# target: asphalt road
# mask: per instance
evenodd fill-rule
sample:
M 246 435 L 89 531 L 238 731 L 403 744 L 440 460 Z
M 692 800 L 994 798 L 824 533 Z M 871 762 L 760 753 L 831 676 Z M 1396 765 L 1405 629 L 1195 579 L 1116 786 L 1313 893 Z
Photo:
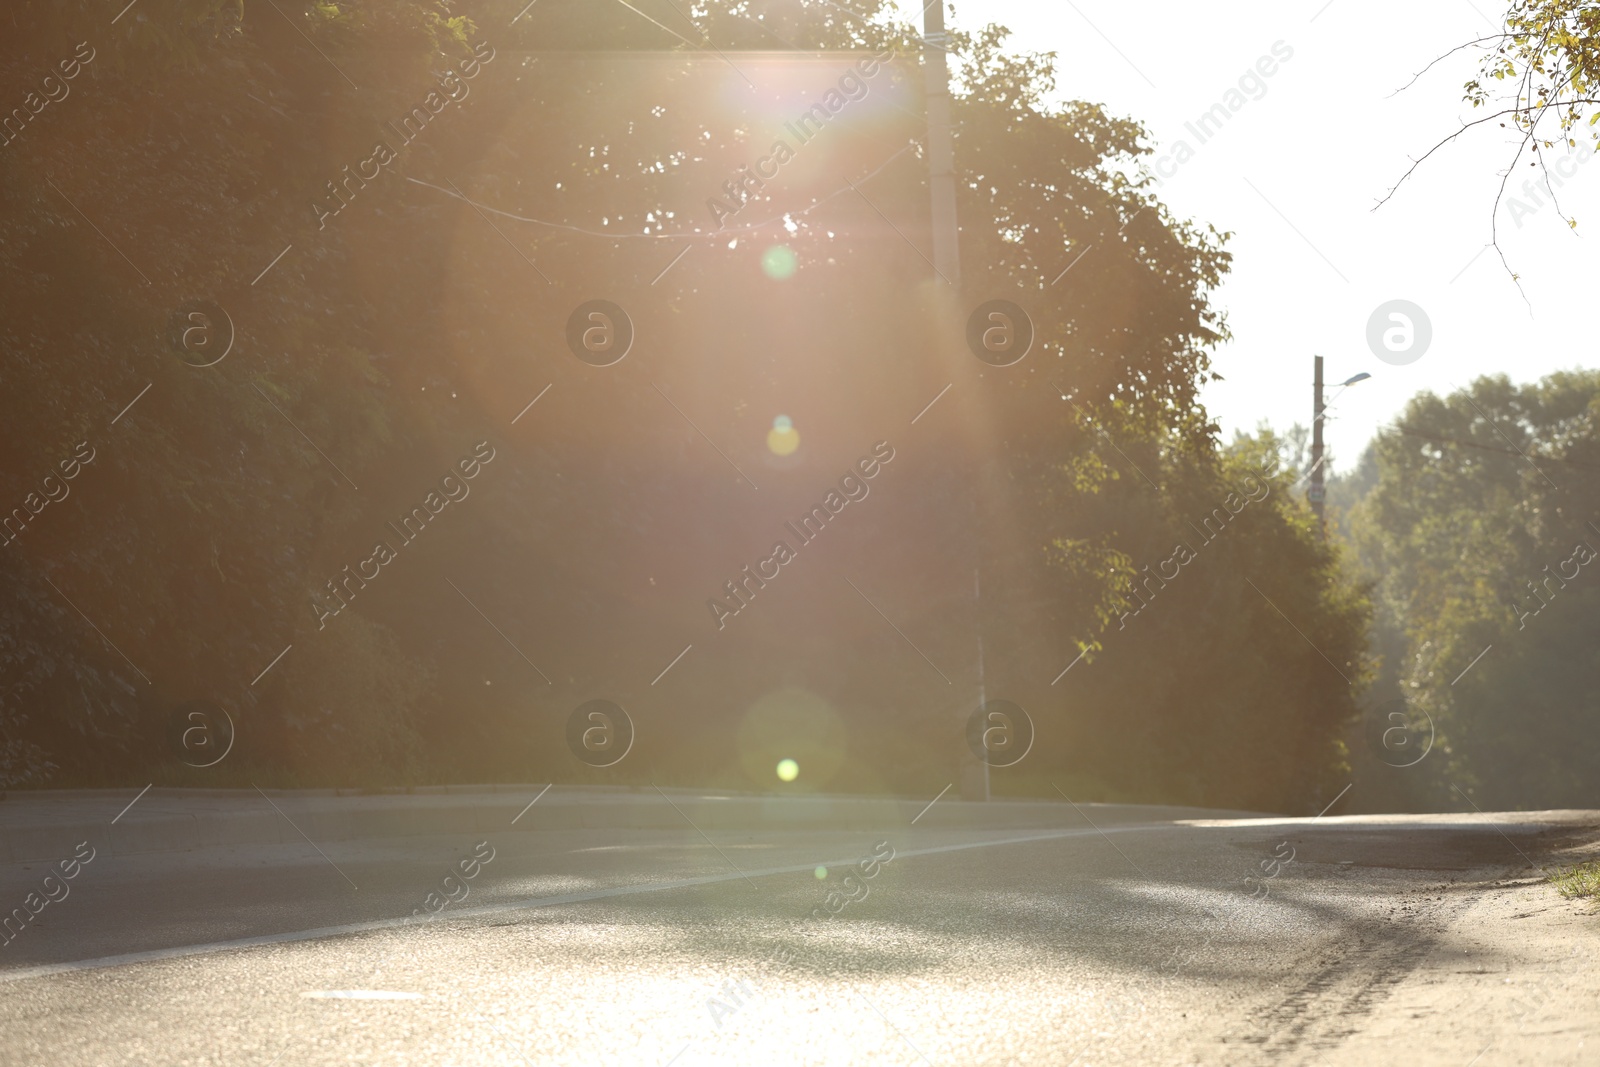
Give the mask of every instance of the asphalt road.
M 1056 830 L 952 831 L 931 818 L 873 833 L 578 830 L 352 841 L 95 858 L 0 954 L 0 1064 L 436 1065 L 561 1064 L 1278 1064 L 1539 1065 L 1600 1062 L 1600 915 L 1556 896 L 1537 869 L 1598 834 L 1600 812 L 1171 822 L 1144 808 L 1095 806 Z M 44 864 L 0 866 L 0 905 L 9 910 L 41 882 Z M 431 918 L 411 918 L 432 893 L 462 895 Z M 448 866 L 465 860 L 474 877 L 446 883 Z

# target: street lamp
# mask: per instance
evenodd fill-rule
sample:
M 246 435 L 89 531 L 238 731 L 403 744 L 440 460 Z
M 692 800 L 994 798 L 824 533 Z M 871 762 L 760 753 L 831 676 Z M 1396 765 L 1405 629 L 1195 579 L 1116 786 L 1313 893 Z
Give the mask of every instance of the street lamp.
M 1323 432 L 1323 419 L 1328 406 L 1323 399 L 1323 356 L 1314 356 L 1314 412 L 1310 478 L 1311 482 L 1308 492 L 1308 497 L 1316 517 L 1319 531 L 1323 530 L 1325 489 L 1322 469 L 1324 457 Z M 1346 388 L 1371 377 L 1371 373 L 1361 372 L 1340 383 L 1340 390 L 1334 397 L 1335 401 Z

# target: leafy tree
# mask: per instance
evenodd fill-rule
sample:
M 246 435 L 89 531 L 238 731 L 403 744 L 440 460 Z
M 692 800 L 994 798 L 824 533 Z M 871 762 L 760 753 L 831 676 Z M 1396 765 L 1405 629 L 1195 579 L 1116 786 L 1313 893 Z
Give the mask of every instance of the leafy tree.
M 1174 801 L 1257 810 L 1316 811 L 1340 792 L 1350 768 L 1345 735 L 1366 682 L 1366 594 L 1346 573 L 1339 550 L 1316 533 L 1313 516 L 1296 494 L 1297 474 L 1277 465 L 1286 443 L 1264 432 L 1238 441 L 1227 452 L 1150 449 L 1144 457 L 1107 456 L 1108 465 L 1120 461 L 1119 480 L 1073 522 L 1075 536 L 1115 548 L 1110 564 L 1117 590 L 1099 607 L 1104 623 L 1079 640 L 1089 654 L 1060 681 L 1076 719 L 1066 770 L 1103 796 Z
M 1443 398 L 1426 393 L 1413 400 L 1395 427 L 1376 440 L 1378 484 L 1355 510 L 1353 525 L 1363 559 L 1378 579 L 1379 626 L 1403 637 L 1403 661 L 1388 666 L 1399 693 L 1429 713 L 1441 737 L 1436 802 L 1446 801 L 1449 784 L 1469 792 L 1484 807 L 1539 808 L 1581 805 L 1594 791 L 1600 662 L 1589 638 L 1600 619 L 1600 570 L 1583 560 L 1600 547 L 1600 495 L 1594 473 L 1600 470 L 1600 372 L 1562 372 L 1531 386 L 1515 387 L 1504 376 L 1478 379 L 1469 388 Z
M 1464 124 L 1462 129 L 1439 140 L 1406 171 L 1395 189 L 1438 151 L 1466 132 L 1491 124 L 1516 130 L 1519 134 L 1491 209 L 1491 234 L 1504 264 L 1505 259 L 1498 242 L 1498 211 L 1520 163 L 1530 155 L 1529 166 L 1538 168 L 1543 188 L 1560 211 L 1557 189 L 1576 174 L 1576 152 L 1600 152 L 1600 130 L 1584 134 L 1600 117 L 1592 108 L 1600 99 L 1600 5 L 1591 0 L 1517 0 L 1507 10 L 1500 30 L 1457 47 L 1445 56 L 1470 48 L 1484 52 L 1479 75 L 1465 83 L 1465 100 L 1487 113 Z M 1542 202 L 1530 183 L 1524 186 L 1535 205 Z M 1512 210 L 1531 211 L 1533 207 L 1513 199 Z M 1576 217 L 1563 215 L 1572 230 L 1578 225 Z M 1593 145 L 1579 146 L 1581 136 Z
M 1128 166 L 1147 150 L 1143 128 L 1086 103 L 1047 107 L 1053 56 L 1007 53 L 1001 27 L 953 33 L 964 288 L 956 294 L 931 278 L 915 27 L 893 22 L 889 3 L 634 3 L 543 0 L 508 25 L 501 9 L 466 3 L 209 3 L 140 3 L 112 28 L 98 5 L 19 5 L 40 33 L 8 71 L 92 36 L 99 58 L 0 158 L 0 260 L 17 283 L 4 294 L 5 389 L 32 402 L 0 427 L 0 490 L 13 502 L 81 439 L 100 455 L 0 562 L 5 749 L 13 780 L 109 781 L 167 761 L 162 726 L 175 703 L 210 697 L 237 714 L 240 763 L 278 781 L 577 775 L 560 739 L 566 714 L 591 695 L 619 700 L 640 723 L 638 753 L 592 780 L 679 780 L 750 785 L 736 726 L 765 695 L 803 687 L 853 724 L 834 787 L 938 789 L 978 690 L 980 637 L 984 686 L 1037 708 L 1039 773 L 1065 769 L 1120 727 L 1072 693 L 1091 666 L 1093 693 L 1137 693 L 1145 745 L 1098 765 L 1132 794 L 1300 809 L 1341 767 L 1337 724 L 1353 712 L 1322 655 L 1359 681 L 1359 599 L 1282 485 L 1243 512 L 1197 566 L 1129 641 L 1107 641 L 1144 566 L 1190 520 L 1203 523 L 1242 475 L 1196 398 L 1227 325 L 1209 297 L 1229 265 L 1225 234 L 1173 217 Z M 862 500 L 722 632 L 704 604 L 881 438 L 900 451 Z M 329 621 L 311 603 L 480 439 L 499 450 L 470 491 Z M 866 93 L 725 221 L 706 207 L 863 56 L 888 55 Z M 562 340 L 574 307 L 601 294 L 625 304 L 638 330 L 634 351 L 612 369 L 579 363 Z M 962 343 L 966 318 L 981 299 L 1016 301 L 1035 322 L 1037 351 L 1003 371 L 978 362 Z M 237 347 L 212 368 L 188 366 L 169 337 L 174 312 L 202 297 L 232 316 Z M 394 126 L 480 51 L 479 76 L 412 137 Z M 793 414 L 804 444 L 786 459 L 764 445 L 775 414 Z M 370 178 L 375 139 L 396 155 Z M 1055 688 L 1049 680 L 1085 649 L 1084 662 Z
M 262 723 L 250 712 L 275 683 L 247 684 L 312 618 L 304 599 L 347 559 L 347 541 L 365 519 L 338 476 L 303 442 L 310 438 L 352 471 L 398 445 L 426 452 L 431 418 L 397 388 L 372 325 L 385 311 L 290 259 L 276 268 L 270 297 L 249 282 L 312 216 L 303 200 L 285 212 L 281 188 L 313 189 L 342 165 L 319 146 L 283 152 L 295 128 L 284 107 L 303 111 L 341 75 L 296 31 L 301 28 L 339 61 L 360 24 L 329 5 L 281 5 L 302 27 L 264 6 L 260 23 L 243 23 L 241 4 L 176 1 L 140 4 L 115 22 L 102 4 L 19 3 L 6 13 L 27 31 L 8 38 L 0 64 L 29 117 L 0 150 L 0 256 L 8 277 L 0 337 L 8 408 L 0 486 L 13 527 L 0 567 L 7 611 L 0 735 L 12 757 L 7 779 L 36 782 L 56 762 L 76 781 L 127 774 L 128 755 L 169 760 L 161 726 L 172 704 L 198 697 L 219 699 L 250 724 L 242 753 L 263 742 Z M 437 4 L 376 8 L 367 32 L 375 40 L 409 42 L 411 64 L 372 53 L 371 74 L 411 96 L 442 45 L 457 46 L 467 24 L 433 18 Z M 168 339 L 173 314 L 195 297 L 215 298 L 234 319 L 234 345 L 227 360 L 205 371 L 184 364 Z M 80 441 L 97 454 L 65 488 L 58 469 Z

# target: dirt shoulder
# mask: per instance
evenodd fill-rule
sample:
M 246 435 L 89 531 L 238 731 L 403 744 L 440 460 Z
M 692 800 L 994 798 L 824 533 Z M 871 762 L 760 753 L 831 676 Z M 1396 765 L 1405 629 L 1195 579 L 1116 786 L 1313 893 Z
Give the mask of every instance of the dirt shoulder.
M 1391 930 L 1355 956 L 1385 957 L 1414 950 L 1417 954 L 1386 974 L 1380 966 L 1358 977 L 1368 985 L 1382 987 L 1382 997 L 1370 997 L 1348 1026 L 1340 1026 L 1337 997 L 1322 1000 L 1321 1038 L 1301 1049 L 1304 1062 L 1337 1067 L 1348 1064 L 1405 1063 L 1410 1067 L 1484 1067 L 1576 1065 L 1600 1061 L 1600 904 L 1561 897 L 1545 872 L 1600 857 L 1600 826 L 1592 821 L 1594 813 L 1560 813 L 1574 816 L 1539 834 L 1477 843 L 1482 860 L 1493 865 L 1409 887 L 1396 884 Z M 1415 857 L 1414 873 L 1429 857 Z

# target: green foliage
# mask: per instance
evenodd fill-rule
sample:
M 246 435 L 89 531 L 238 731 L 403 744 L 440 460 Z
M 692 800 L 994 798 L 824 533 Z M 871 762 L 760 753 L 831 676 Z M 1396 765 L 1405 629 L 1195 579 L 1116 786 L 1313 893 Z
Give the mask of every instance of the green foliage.
M 142 1 L 113 27 L 100 4 L 15 6 L 37 29 L 31 54 L 90 38 L 103 58 L 0 157 L 0 250 L 7 396 L 27 396 L 0 429 L 6 507 L 81 439 L 102 455 L 0 563 L 0 775 L 35 785 L 58 763 L 67 779 L 109 781 L 173 759 L 154 739 L 174 703 L 215 698 L 240 722 L 238 766 L 294 783 L 581 774 L 562 750 L 561 724 L 580 700 L 603 694 L 641 712 L 640 754 L 605 780 L 659 770 L 664 781 L 739 781 L 731 727 L 762 694 L 787 685 L 822 693 L 853 727 L 839 788 L 921 788 L 959 745 L 940 728 L 969 712 L 982 637 L 984 680 L 1035 707 L 1043 729 L 1029 774 L 1041 789 L 1055 771 L 1113 795 L 1301 810 L 1334 788 L 1361 663 L 1361 598 L 1279 474 L 1125 632 L 1118 629 L 1134 584 L 1278 445 L 1221 450 L 1198 397 L 1227 324 L 1210 297 L 1229 266 L 1225 233 L 1174 217 L 1133 175 L 1147 133 L 1090 103 L 1048 106 L 1054 57 L 1006 51 L 999 26 L 952 34 L 964 289 L 959 300 L 929 284 L 918 37 L 886 1 L 685 4 L 542 0 L 512 26 L 504 9 L 470 4 Z M 828 65 L 893 45 L 904 57 L 876 79 L 865 133 L 837 126 L 786 173 L 807 196 L 754 203 L 714 240 L 703 203 L 763 150 L 784 119 L 728 65 L 795 48 Z M 813 575 L 766 592 L 735 632 L 708 637 L 703 600 L 875 440 L 889 435 L 906 454 L 802 563 Z M 505 456 L 323 630 L 307 598 L 355 561 L 468 450 L 487 436 Z M 500 58 L 400 153 L 400 166 L 360 185 L 331 221 L 311 209 L 467 52 L 487 37 Z M 561 350 L 566 316 L 600 289 L 625 302 L 641 331 L 637 353 L 603 377 Z M 1040 338 L 1025 368 L 998 375 L 959 343 L 967 304 L 994 296 L 1025 305 Z M 173 307 L 213 297 L 236 319 L 236 350 L 206 372 L 182 364 L 163 339 Z M 796 414 L 805 450 L 787 467 L 760 450 L 773 413 Z M 927 651 L 921 659 L 842 583 L 852 574 Z M 753 264 L 777 241 L 801 264 L 780 289 Z M 763 484 L 755 500 L 694 431 L 718 441 Z M 696 649 L 658 688 L 649 681 L 688 635 Z M 905 421 L 951 382 L 959 382 L 913 432 Z M 510 419 L 547 385 L 554 392 L 513 429 Z M 1086 658 L 1053 689 L 1049 679 L 1085 648 Z M 693 253 L 652 283 L 684 243 Z
M 419 726 L 431 679 L 430 672 L 405 653 L 390 629 L 355 614 L 341 614 L 316 641 L 306 643 L 306 655 L 285 661 L 278 692 L 283 744 L 282 764 L 296 768 L 304 780 L 336 785 L 371 776 L 399 782 L 417 781 L 425 762 Z
M 1353 512 L 1352 525 L 1363 563 L 1377 579 L 1378 625 L 1388 652 L 1384 671 L 1399 693 L 1430 714 L 1440 733 L 1438 771 L 1487 807 L 1537 808 L 1584 805 L 1600 783 L 1600 659 L 1591 640 L 1600 620 L 1600 567 L 1582 561 L 1584 545 L 1600 550 L 1600 481 L 1600 372 L 1560 372 L 1535 385 L 1517 387 L 1503 377 L 1483 378 L 1447 398 L 1422 393 L 1375 443 L 1377 484 Z
M 1479 77 L 1465 83 L 1466 99 L 1476 108 L 1490 108 L 1491 114 L 1473 124 L 1497 121 L 1502 127 L 1508 123 L 1522 134 L 1513 166 L 1530 150 L 1539 165 L 1545 166 L 1545 153 L 1558 144 L 1574 148 L 1584 126 L 1592 127 L 1600 117 L 1600 111 L 1593 111 L 1600 85 L 1600 5 L 1591 0 L 1516 0 L 1506 13 L 1502 30 L 1477 43 L 1488 48 Z M 1600 130 L 1589 134 L 1596 150 L 1600 150 Z M 1576 228 L 1578 220 L 1568 216 L 1569 227 Z
M 1294 496 L 1296 473 L 1278 469 L 1281 441 L 1267 433 L 1238 440 L 1228 451 L 1164 449 L 1133 452 L 1133 460 L 1158 490 L 1136 472 L 1082 503 L 1078 523 L 1093 523 L 1101 542 L 1119 546 L 1110 564 L 1112 591 L 1097 605 L 1096 626 L 1079 644 L 1091 653 L 1060 682 L 1076 715 L 1074 769 L 1113 779 L 1145 799 L 1271 811 L 1314 812 L 1338 793 L 1349 770 L 1344 738 L 1368 675 L 1364 660 L 1368 606 L 1363 589 L 1346 575 L 1340 552 L 1317 534 L 1310 511 Z
M 0 263 L 8 277 L 0 323 L 7 410 L 0 484 L 8 515 L 81 440 L 98 451 L 62 501 L 41 512 L 0 561 L 0 783 L 37 784 L 63 767 L 70 781 L 106 781 L 134 772 L 129 760 L 166 761 L 160 724 L 175 701 L 218 698 L 243 718 L 263 696 L 245 685 L 308 620 L 305 591 L 363 525 L 363 510 L 312 448 L 282 448 L 302 431 L 351 470 L 405 451 L 430 453 L 429 437 L 444 430 L 457 442 L 475 430 L 432 419 L 387 374 L 375 300 L 291 261 L 276 268 L 271 299 L 256 302 L 247 284 L 311 216 L 301 201 L 284 212 L 282 188 L 311 189 L 349 161 L 278 121 L 304 86 L 323 86 L 340 76 L 271 5 L 251 5 L 252 21 L 242 22 L 240 4 L 142 1 L 113 24 L 104 4 L 21 3 L 6 13 L 29 28 L 26 55 L 0 61 L 32 85 L 85 39 L 96 53 L 55 101 L 0 151 Z M 413 65 L 370 55 L 402 99 L 412 97 L 437 45 L 458 46 L 471 23 L 429 4 L 381 5 L 366 25 L 323 31 L 309 6 L 278 5 L 341 62 L 354 33 L 410 45 Z M 234 349 L 209 375 L 179 363 L 164 340 L 172 308 L 198 295 L 215 296 L 237 319 Z M 266 743 L 259 731 L 246 731 L 241 755 L 264 760 Z M 320 253 L 335 269 L 346 253 L 336 247 Z M 382 493 L 395 475 L 368 484 Z
M 1506 13 L 1503 32 L 1490 37 L 1491 53 L 1483 65 L 1482 77 L 1511 84 L 1513 98 L 1502 114 L 1508 115 L 1519 129 L 1534 138 L 1543 119 L 1551 117 L 1565 134 L 1575 130 L 1596 101 L 1595 91 L 1600 82 L 1600 6 L 1590 0 L 1517 0 Z M 1476 78 L 1466 83 L 1467 99 L 1476 107 L 1490 106 L 1504 95 Z M 1540 142 L 1547 149 L 1552 142 Z

